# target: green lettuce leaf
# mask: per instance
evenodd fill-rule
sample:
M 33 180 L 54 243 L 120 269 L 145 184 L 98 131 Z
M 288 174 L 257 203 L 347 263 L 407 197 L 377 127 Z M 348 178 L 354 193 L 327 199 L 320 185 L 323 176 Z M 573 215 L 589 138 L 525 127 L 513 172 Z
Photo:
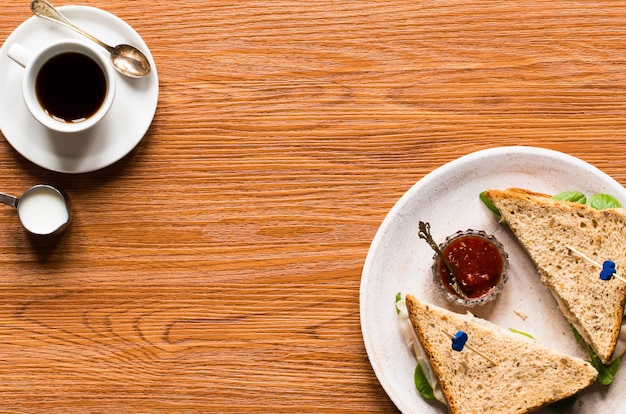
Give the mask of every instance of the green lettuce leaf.
M 572 324 L 570 324 L 570 327 L 574 335 L 576 342 L 576 343 L 580 343 L 581 339 L 582 341 L 582 337 L 580 334 Z
M 521 331 L 511 328 L 509 328 L 510 331 L 514 333 L 522 335 L 534 340 L 536 339 L 531 335 L 525 332 Z
M 479 194 L 480 199 L 491 212 L 498 217 L 499 220 L 502 220 L 502 216 L 500 212 L 496 206 L 492 203 L 490 199 L 485 196 L 486 191 L 484 191 Z
M 553 199 L 558 200 L 566 201 L 583 204 L 587 203 L 586 196 L 582 192 L 576 191 L 565 191 L 552 196 Z
M 401 291 L 396 294 L 395 305 L 397 314 L 400 314 L 401 312 L 401 311 L 398 306 L 398 301 L 399 303 L 402 299 Z
M 414 379 L 415 385 L 418 391 L 423 398 L 428 399 L 434 399 L 434 395 L 433 390 L 428 381 L 422 369 L 420 364 L 418 363 L 415 370 L 414 375 Z
M 605 194 L 596 194 L 590 198 L 589 203 L 590 206 L 598 210 L 608 209 L 613 208 L 620 208 L 621 206 L 619 202 L 613 196 Z
M 590 362 L 598 372 L 598 380 L 601 384 L 605 385 L 609 385 L 613 380 L 619 368 L 620 364 L 620 358 L 615 359 L 610 365 L 603 365 L 600 359 L 589 345 L 587 345 L 588 352 L 591 358 Z
M 613 380 L 619 368 L 620 364 L 620 358 L 615 359 L 612 363 L 608 365 L 604 365 L 593 349 L 587 344 L 585 344 L 590 357 L 589 361 L 594 367 L 598 372 L 598 380 L 601 384 L 605 385 L 609 385 Z M 582 337 L 578 331 L 570 324 L 571 329 L 573 333 L 577 343 L 579 343 L 582 339 Z

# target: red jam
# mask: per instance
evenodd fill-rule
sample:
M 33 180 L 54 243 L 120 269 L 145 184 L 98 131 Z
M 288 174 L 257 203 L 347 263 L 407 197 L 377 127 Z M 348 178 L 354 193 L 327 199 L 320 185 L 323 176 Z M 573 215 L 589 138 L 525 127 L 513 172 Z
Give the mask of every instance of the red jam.
M 469 299 L 476 299 L 487 295 L 501 282 L 505 265 L 505 259 L 497 246 L 488 239 L 473 235 L 465 235 L 454 239 L 442 249 L 443 254 L 450 262 L 461 290 Z M 443 261 L 438 260 L 438 273 L 443 285 L 452 295 L 459 296 L 454 290 L 451 276 Z

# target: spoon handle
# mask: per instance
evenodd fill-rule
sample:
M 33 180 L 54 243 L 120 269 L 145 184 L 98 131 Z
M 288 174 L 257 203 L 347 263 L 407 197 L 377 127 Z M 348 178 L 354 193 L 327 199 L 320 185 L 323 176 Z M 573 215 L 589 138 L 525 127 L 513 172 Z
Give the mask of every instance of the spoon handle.
M 2 193 L 0 193 L 0 203 L 8 205 L 13 207 L 17 207 L 19 200 L 17 197 Z
M 77 32 L 93 41 L 112 53 L 113 49 L 114 48 L 104 43 L 83 30 L 72 23 L 64 16 L 60 12 L 56 10 L 54 6 L 46 0 L 33 0 L 30 5 L 31 11 L 36 15 L 40 17 L 63 25 Z

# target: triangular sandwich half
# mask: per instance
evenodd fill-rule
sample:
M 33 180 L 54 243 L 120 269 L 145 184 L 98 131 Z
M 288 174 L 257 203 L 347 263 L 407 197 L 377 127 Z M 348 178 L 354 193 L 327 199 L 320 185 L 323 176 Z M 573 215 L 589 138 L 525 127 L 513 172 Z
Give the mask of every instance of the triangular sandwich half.
M 518 414 L 527 413 L 572 395 L 592 384 L 597 377 L 597 371 L 586 361 L 550 349 L 522 335 L 505 330 L 485 320 L 475 317 L 471 314 L 462 315 L 418 300 L 413 295 L 406 295 L 406 302 L 409 318 L 419 341 L 438 380 L 451 414 Z M 461 351 L 453 350 L 451 337 L 460 331 L 467 333 L 467 342 Z
M 503 191 L 490 189 L 482 194 L 492 202 L 536 266 L 542 282 L 549 288 L 564 315 L 593 349 L 605 365 L 611 362 L 620 332 L 626 298 L 626 283 L 614 277 L 606 281 L 599 278 L 601 270 L 595 265 L 601 265 L 606 261 L 614 261 L 617 271 L 626 271 L 626 209 L 597 210 L 584 204 L 555 200 L 547 195 L 514 188 Z

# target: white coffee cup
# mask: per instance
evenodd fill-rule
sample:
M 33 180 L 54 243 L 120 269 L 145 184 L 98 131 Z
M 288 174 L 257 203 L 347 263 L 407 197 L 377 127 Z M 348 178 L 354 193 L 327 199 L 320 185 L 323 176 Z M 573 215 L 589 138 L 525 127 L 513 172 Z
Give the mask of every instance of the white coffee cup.
M 22 84 L 23 95 L 26 106 L 35 119 L 49 129 L 64 133 L 72 133 L 86 130 L 94 126 L 103 119 L 111 107 L 115 93 L 115 73 L 111 63 L 97 46 L 85 41 L 68 39 L 53 43 L 39 51 L 34 53 L 17 43 L 12 44 L 8 50 L 8 56 L 25 69 Z

